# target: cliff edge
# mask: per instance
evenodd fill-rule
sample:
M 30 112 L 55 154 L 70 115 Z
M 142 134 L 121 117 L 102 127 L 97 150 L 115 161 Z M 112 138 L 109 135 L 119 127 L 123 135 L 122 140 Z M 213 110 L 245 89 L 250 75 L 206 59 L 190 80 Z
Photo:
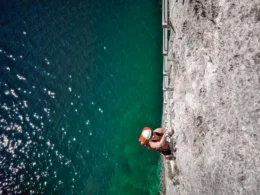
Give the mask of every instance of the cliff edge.
M 258 195 L 260 191 L 260 4 L 259 0 L 169 0 L 171 34 L 169 42 L 168 69 L 169 79 L 167 84 L 175 90 L 168 93 L 168 100 L 166 105 L 170 111 L 170 126 L 175 129 L 174 140 L 176 144 L 176 160 L 172 162 L 164 162 L 165 173 L 165 193 L 177 195 L 204 195 L 243 194 Z

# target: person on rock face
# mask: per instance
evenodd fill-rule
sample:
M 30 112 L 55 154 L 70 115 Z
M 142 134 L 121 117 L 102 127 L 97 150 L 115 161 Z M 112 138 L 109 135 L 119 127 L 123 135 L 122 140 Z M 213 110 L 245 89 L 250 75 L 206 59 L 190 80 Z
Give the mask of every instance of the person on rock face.
M 144 127 L 141 134 L 139 138 L 139 142 L 141 142 L 141 145 L 145 146 L 149 149 L 158 151 L 164 155 L 166 159 L 172 159 L 173 157 L 173 155 L 171 151 L 169 146 L 169 142 L 167 140 L 168 137 L 171 136 L 170 134 L 166 133 L 166 129 L 164 128 L 158 128 L 153 131 L 152 130 L 152 129 L 148 127 Z M 172 133 L 173 135 L 173 132 Z

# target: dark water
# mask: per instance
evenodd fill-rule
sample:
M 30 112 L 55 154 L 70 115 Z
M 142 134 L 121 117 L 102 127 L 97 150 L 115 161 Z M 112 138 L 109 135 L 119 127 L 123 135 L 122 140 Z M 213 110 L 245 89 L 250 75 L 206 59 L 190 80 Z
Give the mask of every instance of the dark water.
M 7 1 L 1 0 L 0 5 L 0 156 L 0 189 L 4 192 L 38 194 L 158 194 L 159 186 L 160 163 L 158 154 L 147 150 L 139 145 L 138 141 L 139 134 L 143 126 L 159 127 L 161 122 L 162 97 L 161 86 L 162 81 L 161 70 L 162 61 L 161 52 L 161 6 L 160 1 L 154 0 L 110 1 L 78 0 L 70 1 L 52 0 L 40 1 Z

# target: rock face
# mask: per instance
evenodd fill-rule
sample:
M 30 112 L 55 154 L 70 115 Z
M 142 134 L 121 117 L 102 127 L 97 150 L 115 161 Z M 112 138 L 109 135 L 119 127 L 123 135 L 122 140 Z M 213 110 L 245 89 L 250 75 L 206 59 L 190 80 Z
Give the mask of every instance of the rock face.
M 175 137 L 177 149 L 175 163 L 179 184 L 169 185 L 169 176 L 166 188 L 166 194 L 196 195 L 251 194 L 259 195 L 260 191 L 260 0 L 170 0 L 170 12 L 171 30 L 168 59 L 173 61 L 169 61 L 169 85 L 173 87 L 174 91 L 169 93 L 168 97 L 170 101 L 167 105 L 171 111 L 171 127 L 175 129 Z

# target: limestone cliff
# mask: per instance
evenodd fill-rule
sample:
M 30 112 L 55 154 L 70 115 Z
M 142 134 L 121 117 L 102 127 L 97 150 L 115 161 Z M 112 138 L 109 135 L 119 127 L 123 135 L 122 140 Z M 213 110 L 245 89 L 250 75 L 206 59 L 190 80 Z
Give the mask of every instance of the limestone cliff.
M 177 148 L 174 173 L 165 176 L 166 180 L 166 194 L 183 195 L 212 195 L 243 194 L 258 195 L 260 191 L 260 0 L 169 0 L 171 30 L 168 59 L 173 60 L 168 62 L 169 85 L 174 88 L 174 92 L 168 92 L 168 107 L 171 112 L 171 127 L 175 129 L 175 139 Z

